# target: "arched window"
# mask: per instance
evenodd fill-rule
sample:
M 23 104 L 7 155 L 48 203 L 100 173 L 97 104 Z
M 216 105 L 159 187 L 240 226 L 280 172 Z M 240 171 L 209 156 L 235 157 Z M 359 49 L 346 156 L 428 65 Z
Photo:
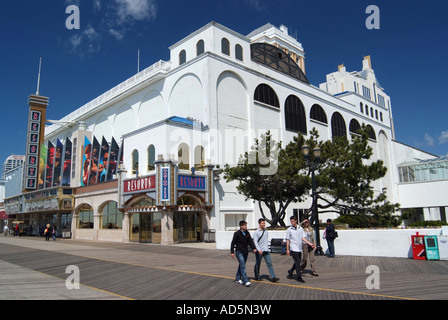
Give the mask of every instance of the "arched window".
M 181 143 L 178 148 L 178 157 L 179 169 L 188 170 L 190 170 L 190 154 L 188 145 L 184 143 Z
M 328 124 L 328 122 L 327 117 L 325 112 L 321 106 L 317 104 L 314 104 L 311 109 L 310 114 L 310 118 L 314 120 L 318 121 L 322 123 Z
M 371 125 L 367 125 L 368 135 L 369 133 L 369 138 L 375 141 L 376 141 L 376 135 L 374 130 L 372 126 Z
M 139 169 L 139 154 L 137 150 L 134 150 L 132 153 L 132 174 L 137 174 Z
M 82 206 L 79 211 L 78 218 L 78 228 L 81 229 L 92 229 L 94 228 L 94 224 L 93 209 L 90 205 L 86 204 L 82 205 Z
M 235 58 L 241 61 L 243 61 L 243 49 L 241 45 L 237 44 L 235 47 Z
M 203 40 L 199 40 L 196 46 L 197 56 L 201 55 L 200 54 L 204 53 L 205 49 L 204 48 L 204 42 Z
M 359 129 L 360 131 L 361 127 L 359 123 L 356 119 L 353 119 L 350 121 L 349 128 L 350 133 L 359 134 Z
M 179 65 L 181 65 L 186 62 L 186 51 L 184 50 L 182 50 L 179 55 Z
M 332 117 L 331 121 L 332 131 L 332 137 L 347 137 L 346 125 L 344 119 L 340 113 L 336 112 L 335 112 Z
M 364 109 L 363 104 L 364 103 L 360 102 L 360 112 L 363 113 L 364 113 Z
M 156 153 L 154 145 L 150 145 L 147 150 L 148 160 L 148 171 L 152 171 L 155 170 L 155 165 Z
M 194 166 L 198 171 L 202 171 L 205 169 L 201 166 L 205 165 L 205 152 L 204 147 L 200 146 L 196 146 L 195 150 L 194 151 Z
M 269 86 L 265 84 L 261 84 L 256 88 L 254 96 L 254 100 L 280 109 L 280 106 L 279 101 L 277 95 L 273 89 Z
M 374 117 L 374 111 L 372 106 L 370 109 L 370 113 L 371 117 Z
M 123 215 L 118 209 L 117 206 L 117 202 L 113 201 L 110 201 L 104 208 L 102 214 L 102 229 L 122 229 Z
M 296 132 L 300 132 L 306 135 L 307 130 L 305 110 L 304 106 L 302 102 L 297 96 L 291 95 L 286 99 L 285 106 L 285 116 L 286 130 L 290 130 Z
M 225 38 L 222 38 L 221 43 L 221 49 L 222 53 L 230 56 L 230 45 L 229 41 Z

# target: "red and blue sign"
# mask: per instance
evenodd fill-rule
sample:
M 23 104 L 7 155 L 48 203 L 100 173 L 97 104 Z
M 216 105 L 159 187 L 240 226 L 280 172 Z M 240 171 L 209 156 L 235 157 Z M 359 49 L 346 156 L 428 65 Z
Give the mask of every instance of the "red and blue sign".
M 164 168 L 162 168 L 161 173 L 162 178 L 161 179 L 161 201 L 165 201 L 169 202 L 170 200 L 170 168 L 168 167 Z
M 192 176 L 179 175 L 178 178 L 178 189 L 200 190 L 206 191 L 206 177 Z

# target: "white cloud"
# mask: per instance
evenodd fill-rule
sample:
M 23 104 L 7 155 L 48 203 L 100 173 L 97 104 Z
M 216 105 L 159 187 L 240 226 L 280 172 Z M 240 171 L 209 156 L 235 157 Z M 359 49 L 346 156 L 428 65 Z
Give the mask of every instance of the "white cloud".
M 443 131 L 438 138 L 440 144 L 448 143 L 448 131 Z
M 84 11 L 91 10 L 95 14 L 97 19 L 92 21 L 85 21 L 80 30 L 72 31 L 77 33 L 70 37 L 68 41 L 72 52 L 82 56 L 100 51 L 101 47 L 101 42 L 105 40 L 109 37 L 119 41 L 136 28 L 136 23 L 156 19 L 157 15 L 157 5 L 156 0 L 112 0 L 107 1 L 97 0 L 92 0 L 90 8 L 85 6 L 79 8 L 82 16 Z M 80 0 L 65 0 L 65 5 L 80 5 Z
M 157 7 L 156 3 L 152 0 L 115 0 L 117 6 L 116 11 L 117 9 L 118 20 L 119 24 L 132 20 L 139 21 L 155 19 L 157 15 Z
M 116 38 L 118 40 L 122 40 L 124 36 L 124 34 L 112 28 L 110 29 L 109 30 L 109 34 L 110 34 Z
M 434 146 L 434 140 L 430 134 L 426 133 L 425 132 L 424 139 L 425 141 L 428 146 Z
M 101 37 L 92 26 L 88 26 L 82 33 L 74 35 L 70 37 L 69 41 L 71 45 L 71 49 L 73 53 L 81 54 L 79 55 L 83 56 L 86 54 L 92 54 L 100 51 L 101 46 L 100 43 Z

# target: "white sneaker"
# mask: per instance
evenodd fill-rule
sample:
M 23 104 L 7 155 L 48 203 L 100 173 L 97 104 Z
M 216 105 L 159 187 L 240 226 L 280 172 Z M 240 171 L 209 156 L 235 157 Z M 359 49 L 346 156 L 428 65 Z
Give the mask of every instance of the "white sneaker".
M 239 284 L 243 284 L 242 280 L 241 279 L 239 280 L 235 280 L 234 282 Z
M 251 285 L 251 281 L 250 283 L 249 281 L 244 284 L 247 288 L 248 287 Z

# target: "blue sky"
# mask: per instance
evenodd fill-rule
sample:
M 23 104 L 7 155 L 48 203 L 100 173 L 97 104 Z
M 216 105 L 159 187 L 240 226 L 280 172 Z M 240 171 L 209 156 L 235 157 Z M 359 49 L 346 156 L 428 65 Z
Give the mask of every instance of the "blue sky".
M 304 47 L 306 54 L 306 69 L 308 80 L 316 86 L 325 81 L 326 74 L 336 71 L 339 64 L 344 63 L 348 71 L 361 70 L 363 56 L 370 55 L 377 78 L 391 98 L 397 140 L 404 143 L 440 156 L 448 155 L 448 108 L 445 77 L 448 73 L 447 51 L 448 18 L 448 2 L 444 0 L 419 1 L 383 0 L 312 1 L 292 0 L 206 0 L 184 1 L 158 0 L 52 0 L 27 1 L 0 1 L 0 164 L 11 154 L 24 154 L 28 113 L 27 98 L 36 91 L 39 57 L 44 57 L 40 93 L 51 98 L 46 117 L 56 121 L 135 74 L 137 70 L 137 51 L 141 50 L 141 70 L 160 60 L 169 61 L 168 47 L 211 21 L 215 21 L 244 35 L 269 22 L 277 26 L 286 25 Z M 73 3 L 80 8 L 80 30 L 67 30 L 66 25 L 66 7 Z M 380 9 L 380 30 L 368 30 L 365 25 L 367 6 L 374 4 Z

